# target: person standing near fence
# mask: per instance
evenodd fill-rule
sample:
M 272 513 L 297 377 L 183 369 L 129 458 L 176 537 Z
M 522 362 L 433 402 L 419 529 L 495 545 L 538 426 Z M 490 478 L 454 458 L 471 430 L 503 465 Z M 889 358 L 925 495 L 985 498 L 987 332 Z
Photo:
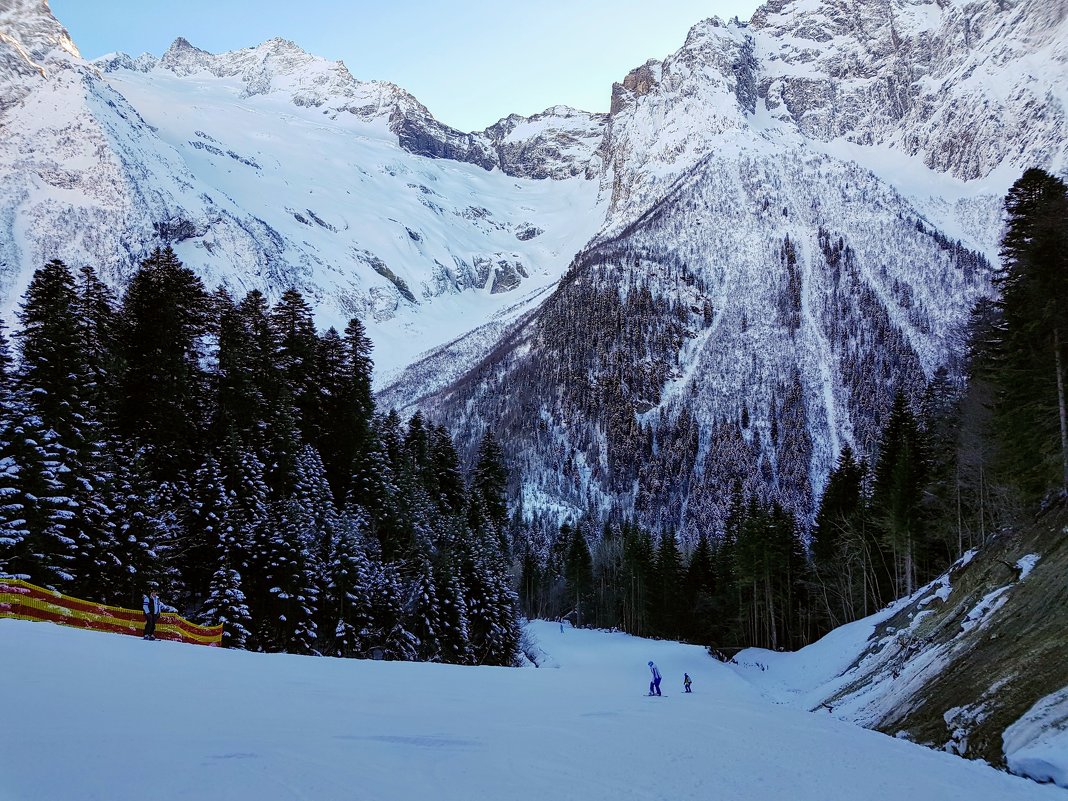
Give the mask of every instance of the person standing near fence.
M 154 633 L 157 620 L 162 611 L 177 612 L 177 609 L 162 602 L 159 598 L 156 590 L 152 589 L 143 599 L 143 610 L 146 618 L 143 639 L 148 640 L 156 640 Z

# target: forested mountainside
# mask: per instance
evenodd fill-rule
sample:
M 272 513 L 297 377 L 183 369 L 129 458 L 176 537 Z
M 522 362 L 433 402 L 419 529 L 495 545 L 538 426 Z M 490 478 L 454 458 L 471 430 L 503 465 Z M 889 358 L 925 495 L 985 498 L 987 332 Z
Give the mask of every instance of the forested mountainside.
M 515 434 L 507 447 L 523 471 L 522 504 L 526 512 L 549 508 L 559 518 L 616 510 L 660 531 L 675 530 L 692 540 L 700 530 L 723 530 L 730 480 L 740 478 L 746 494 L 784 504 L 804 525 L 811 522 L 817 500 L 843 445 L 870 463 L 896 392 L 902 391 L 918 414 L 927 385 L 943 369 L 959 385 L 965 328 L 974 303 L 992 295 L 1005 191 L 1030 166 L 1065 169 L 1064 38 L 1049 33 L 1066 25 L 1058 3 L 880 2 L 768 3 L 746 24 L 701 23 L 675 55 L 639 68 L 618 85 L 602 150 L 610 202 L 605 229 L 576 256 L 552 299 L 506 329 L 507 335 L 480 364 L 445 387 L 426 368 L 475 349 L 463 338 L 410 370 L 380 396 L 387 405 L 412 404 L 447 422 L 466 441 L 501 417 Z
M 405 424 L 394 414 L 377 413 L 371 392 L 372 346 L 358 318 L 343 330 L 316 331 L 310 307 L 298 291 L 289 290 L 273 306 L 255 289 L 238 300 L 223 290 L 209 294 L 198 277 L 168 250 L 157 250 L 139 266 L 120 302 L 87 266 L 76 275 L 57 259 L 37 270 L 20 304 L 13 355 L 0 331 L 0 572 L 92 601 L 137 608 L 149 587 L 158 587 L 185 616 L 222 626 L 225 647 L 338 656 L 368 656 L 375 649 L 389 658 L 471 664 L 515 664 L 519 635 L 517 599 L 508 579 L 506 473 L 495 439 L 487 435 L 478 466 L 465 476 L 448 432 L 415 416 Z
M 930 229 L 902 197 L 857 167 L 812 154 L 808 159 L 708 160 L 657 207 L 615 238 L 602 239 L 579 255 L 555 293 L 478 368 L 422 407 L 455 429 L 479 430 L 486 420 L 499 420 L 528 484 L 527 508 L 537 509 L 539 493 L 576 509 L 622 509 L 655 530 L 722 531 L 732 482 L 740 477 L 747 495 L 779 499 L 799 520 L 809 519 L 826 476 L 845 444 L 870 457 L 898 388 L 918 402 L 927 378 L 942 366 L 959 376 L 954 336 L 966 322 L 969 305 L 989 291 L 990 267 L 984 257 Z

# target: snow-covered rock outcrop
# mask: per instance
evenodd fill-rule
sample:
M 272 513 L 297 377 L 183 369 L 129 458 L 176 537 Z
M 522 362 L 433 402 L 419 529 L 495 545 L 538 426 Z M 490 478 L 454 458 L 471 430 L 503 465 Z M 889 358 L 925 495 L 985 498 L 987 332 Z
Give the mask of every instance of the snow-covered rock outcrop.
M 728 24 L 712 18 L 694 27 L 679 52 L 636 69 L 614 88 L 612 121 L 605 150 L 613 192 L 613 225 L 627 224 L 700 159 L 736 138 L 802 144 L 878 165 L 887 151 L 916 159 L 935 173 L 970 182 L 1007 169 L 1013 178 L 1030 166 L 1041 165 L 1058 172 L 1068 168 L 1068 9 L 1061 0 L 772 0 L 757 9 L 750 23 Z M 930 188 L 946 196 L 954 183 Z M 1006 176 L 998 176 L 990 186 L 1006 187 Z M 997 232 L 982 234 L 993 241 Z
M 6 0 L 0 7 L 0 78 L 5 82 L 0 91 L 0 109 L 16 101 L 29 90 L 29 84 L 19 84 L 19 79 L 46 77 L 50 67 L 62 67 L 69 57 L 79 58 L 80 54 L 66 31 L 49 12 L 46 0 Z

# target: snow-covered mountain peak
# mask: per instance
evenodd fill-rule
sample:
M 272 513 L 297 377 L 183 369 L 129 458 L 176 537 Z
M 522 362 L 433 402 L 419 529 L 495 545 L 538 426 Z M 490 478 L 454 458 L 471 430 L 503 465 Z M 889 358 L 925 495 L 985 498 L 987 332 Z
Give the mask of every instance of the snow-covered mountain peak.
M 81 56 L 66 30 L 51 13 L 47 0 L 1 0 L 0 5 L 0 33 L 3 37 L 0 41 L 9 45 L 16 41 L 27 53 L 37 61 L 44 60 L 55 48 L 75 57 Z
M 466 133 L 440 123 L 422 103 L 401 87 L 386 81 L 362 81 L 353 76 L 342 61 L 331 61 L 308 53 L 288 39 L 274 38 L 254 47 L 218 54 L 201 50 L 180 36 L 157 62 L 150 55 L 134 59 L 122 53 L 104 57 L 95 63 L 105 74 L 123 70 L 147 73 L 156 70 L 194 81 L 218 79 L 229 84 L 240 100 L 256 97 L 274 98 L 299 107 L 319 108 L 329 115 L 352 115 L 364 122 L 378 122 L 396 136 L 399 146 L 415 155 L 469 162 L 489 171 L 496 168 L 516 177 L 563 179 L 582 174 L 591 179 L 600 173 L 599 151 L 607 117 L 557 105 L 533 117 L 512 114 L 482 132 Z
M 336 109 L 352 110 L 372 97 L 391 96 L 398 101 L 407 100 L 404 93 L 391 85 L 357 80 L 340 61 L 331 61 L 309 54 L 292 41 L 277 36 L 254 47 L 217 54 L 213 54 L 196 47 L 180 36 L 164 54 L 157 65 L 159 69 L 168 71 L 180 77 L 205 76 L 237 80 L 242 98 L 278 93 L 300 106 L 331 106 Z M 381 104 L 375 103 L 375 114 L 382 113 Z
M 186 72 L 196 72 L 196 62 L 211 59 L 213 54 L 192 45 L 185 37 L 178 36 L 163 55 L 161 61 L 164 67 L 178 74 L 182 72 L 184 67 Z
M 125 53 L 110 53 L 93 60 L 92 64 L 104 73 L 126 70 L 137 72 L 147 72 L 157 67 L 161 59 L 147 52 L 135 58 Z
M 15 80 L 28 77 L 44 77 L 51 66 L 61 66 L 71 57 L 80 58 L 80 54 L 66 30 L 51 13 L 46 0 L 0 0 L 0 80 Z M 17 102 L 24 94 L 24 87 L 9 87 L 0 87 L 0 107 L 8 103 Z

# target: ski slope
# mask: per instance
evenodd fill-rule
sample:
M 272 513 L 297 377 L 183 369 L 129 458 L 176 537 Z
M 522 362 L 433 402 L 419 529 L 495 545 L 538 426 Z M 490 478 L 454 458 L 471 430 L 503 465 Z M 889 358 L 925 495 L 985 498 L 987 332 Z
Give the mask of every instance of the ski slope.
M 0 696 L 6 731 L 0 754 L 0 797 L 3 801 L 329 799 L 469 801 L 473 799 L 618 801 L 698 799 L 800 801 L 956 801 L 1066 800 L 1068 793 L 819 715 L 767 702 L 741 674 L 712 660 L 698 647 L 569 628 L 562 634 L 557 624 L 534 621 L 529 627 L 543 650 L 542 669 L 471 668 L 232 652 L 0 619 L 4 674 Z M 649 658 L 658 661 L 666 698 L 646 698 Z M 695 680 L 692 696 L 681 693 L 684 670 Z

